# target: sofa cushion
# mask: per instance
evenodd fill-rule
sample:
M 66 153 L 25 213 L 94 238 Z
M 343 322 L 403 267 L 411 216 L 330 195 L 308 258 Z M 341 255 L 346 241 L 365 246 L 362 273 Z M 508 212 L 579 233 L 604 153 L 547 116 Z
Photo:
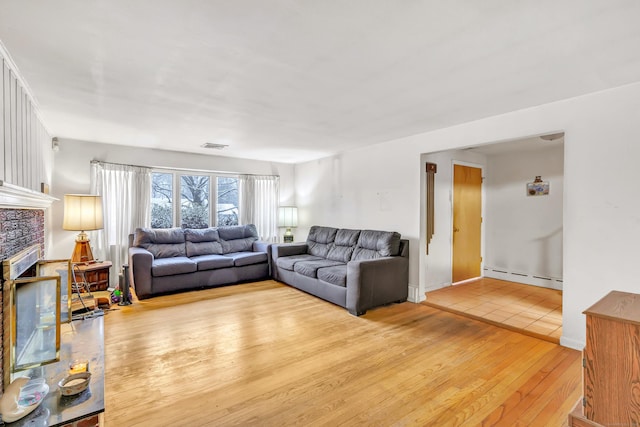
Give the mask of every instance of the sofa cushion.
M 345 263 L 349 261 L 357 243 L 360 232 L 360 230 L 339 229 L 336 234 L 334 243 L 329 249 L 327 256 L 328 259 Z
M 248 251 L 252 251 L 253 242 L 257 241 L 259 238 L 255 225 L 251 224 L 246 224 L 248 225 L 236 226 L 219 227 L 218 232 L 221 240 L 222 250 L 223 254 Z
M 224 254 L 224 257 L 227 257 L 232 260 L 233 264 L 237 267 L 268 262 L 268 258 L 267 253 L 263 252 L 238 252 L 232 253 Z
M 399 255 L 400 241 L 400 234 L 396 232 L 379 231 L 369 230 L 363 230 L 360 234 L 357 244 L 352 256 L 352 260 L 359 260 L 374 259 L 382 257 L 395 256 Z
M 328 267 L 319 268 L 317 271 L 317 278 L 323 281 L 339 286 L 346 287 L 347 266 L 346 265 L 340 265 Z
M 159 229 L 143 228 L 137 228 L 135 231 L 134 246 L 141 247 L 147 250 L 153 254 L 155 258 L 181 257 L 186 255 L 184 231 L 180 228 Z
M 322 260 L 323 258 L 307 254 L 303 254 L 301 255 L 297 255 L 277 258 L 276 265 L 281 268 L 286 269 L 284 270 L 294 271 L 294 267 L 296 263 L 300 261 L 317 260 Z
M 222 246 L 220 242 L 195 242 L 197 243 L 186 241 L 186 255 L 190 257 L 202 255 L 217 254 L 222 254 L 223 252 Z
M 242 238 L 244 239 L 226 240 L 221 240 L 223 254 L 239 252 L 251 251 L 254 243 L 258 238 Z
M 202 255 L 215 254 L 222 254 L 223 252 L 222 246 L 220 242 L 220 237 L 217 228 L 210 227 L 203 229 L 184 229 L 186 244 L 186 255 L 190 257 Z
M 245 224 L 247 225 L 231 226 L 225 226 L 217 228 L 220 238 L 226 240 L 243 239 L 241 238 L 255 237 L 256 239 L 259 237 L 257 231 L 255 224 Z
M 309 232 L 307 239 L 308 253 L 315 256 L 326 258 L 330 249 L 333 245 L 337 231 L 335 228 L 318 226 L 312 226 Z
M 151 272 L 154 277 L 165 276 L 195 272 L 197 269 L 197 263 L 186 257 L 172 257 L 170 258 L 163 258 L 155 259 L 152 264 Z
M 227 257 L 220 255 L 214 254 L 205 255 L 197 256 L 191 258 L 197 265 L 197 270 L 200 271 L 217 269 L 233 267 L 234 263 L 232 258 Z
M 308 260 L 296 262 L 294 266 L 294 271 L 300 274 L 313 278 L 317 278 L 317 273 L 318 269 L 325 267 L 329 267 L 333 266 L 342 265 L 343 263 L 335 261 L 324 259 L 318 260 Z

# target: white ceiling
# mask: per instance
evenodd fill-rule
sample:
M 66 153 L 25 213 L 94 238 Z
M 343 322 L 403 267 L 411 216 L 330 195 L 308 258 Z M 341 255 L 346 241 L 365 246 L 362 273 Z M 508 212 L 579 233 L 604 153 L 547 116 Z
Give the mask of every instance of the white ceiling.
M 54 137 L 286 162 L 306 161 L 363 146 L 635 82 L 640 80 L 640 1 L 634 0 L 401 0 L 27 0 L 0 0 L 0 38 L 33 92 L 45 123 Z M 204 142 L 230 144 L 224 151 L 200 149 Z

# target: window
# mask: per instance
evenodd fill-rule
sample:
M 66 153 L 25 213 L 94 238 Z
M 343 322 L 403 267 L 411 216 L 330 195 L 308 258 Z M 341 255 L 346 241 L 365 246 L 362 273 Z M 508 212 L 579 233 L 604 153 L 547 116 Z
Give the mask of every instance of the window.
M 152 180 L 151 213 L 151 228 L 168 228 L 173 226 L 173 174 L 169 173 L 152 173 Z
M 209 216 L 210 176 L 204 176 L 182 175 L 180 180 L 181 196 L 180 204 L 181 208 L 181 228 L 205 228 L 209 226 L 210 214 Z
M 217 225 L 238 225 L 239 214 L 238 207 L 238 179 L 231 177 L 217 177 Z
M 183 228 L 205 228 L 209 226 L 238 225 L 239 221 L 239 210 L 238 181 L 237 177 L 212 174 L 187 174 L 176 172 L 154 172 L 152 175 L 151 228 L 167 228 L 174 227 L 176 223 Z

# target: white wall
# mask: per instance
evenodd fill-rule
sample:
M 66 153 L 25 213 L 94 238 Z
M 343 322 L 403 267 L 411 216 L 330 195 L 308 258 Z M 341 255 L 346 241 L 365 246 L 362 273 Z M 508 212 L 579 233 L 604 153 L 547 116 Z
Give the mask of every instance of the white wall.
M 299 210 L 299 226 L 295 233 L 296 241 L 304 241 L 312 224 L 346 228 L 363 228 L 379 230 L 397 231 L 405 238 L 410 240 L 410 259 L 417 259 L 419 232 L 419 218 L 415 211 L 419 207 L 418 179 L 407 179 L 407 174 L 419 170 L 420 158 L 412 155 L 414 151 L 404 145 L 395 146 L 391 155 L 387 144 L 381 144 L 361 150 L 355 150 L 328 158 L 296 165 L 296 199 Z M 412 263 L 410 267 L 410 283 L 417 287 L 417 265 Z M 411 205 L 407 206 L 409 200 Z
M 54 244 L 48 256 L 52 258 L 68 258 L 73 250 L 76 232 L 62 230 L 64 194 L 75 193 L 90 193 L 90 160 L 154 167 L 168 167 L 238 173 L 276 175 L 280 175 L 280 196 L 281 204 L 294 204 L 294 166 L 289 164 L 258 161 L 150 149 L 61 139 L 59 151 L 55 153 L 51 190 L 53 196 L 59 198 L 60 202 L 55 202 L 52 208 L 53 212 L 52 231 Z
M 421 203 L 421 154 L 516 139 L 560 131 L 565 131 L 564 194 L 564 233 L 563 264 L 564 290 L 562 343 L 575 348 L 583 347 L 585 340 L 585 320 L 581 312 L 613 289 L 640 293 L 635 266 L 638 258 L 637 243 L 640 239 L 640 198 L 636 196 L 635 172 L 640 154 L 640 83 L 476 121 L 453 127 L 379 144 L 369 148 L 345 153 L 335 157 L 296 166 L 296 195 L 303 226 L 318 224 L 398 230 L 411 240 L 411 285 L 417 280 L 421 294 L 426 288 L 427 280 L 424 274 L 419 274 L 419 264 L 439 268 L 438 263 L 427 263 L 418 244 L 424 231 L 420 229 Z
M 564 146 L 545 146 L 541 143 L 539 149 L 488 156 L 488 167 L 485 173 L 485 253 L 484 258 L 485 276 L 499 278 L 558 289 L 562 289 L 561 285 L 563 262 L 562 246 L 563 234 L 563 186 Z M 537 175 L 550 184 L 550 195 L 530 197 L 526 195 L 526 182 L 532 182 Z M 495 273 L 492 269 L 504 270 L 509 274 Z M 523 274 L 527 276 L 514 275 L 513 273 Z

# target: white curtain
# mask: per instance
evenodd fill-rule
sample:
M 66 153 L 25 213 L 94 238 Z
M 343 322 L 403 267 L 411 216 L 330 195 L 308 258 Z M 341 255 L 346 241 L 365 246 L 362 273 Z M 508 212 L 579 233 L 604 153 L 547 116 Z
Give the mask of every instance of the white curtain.
M 278 242 L 277 214 L 279 199 L 279 176 L 239 175 L 239 200 L 240 224 L 255 224 L 261 240 L 268 242 Z
M 94 253 L 99 259 L 112 261 L 111 287 L 115 287 L 122 265 L 128 263 L 128 236 L 138 227 L 148 227 L 150 223 L 151 169 L 143 167 L 97 162 L 93 161 L 91 165 L 91 193 L 101 195 L 103 199 L 104 223 L 104 229 L 96 232 L 92 241 L 94 245 Z

